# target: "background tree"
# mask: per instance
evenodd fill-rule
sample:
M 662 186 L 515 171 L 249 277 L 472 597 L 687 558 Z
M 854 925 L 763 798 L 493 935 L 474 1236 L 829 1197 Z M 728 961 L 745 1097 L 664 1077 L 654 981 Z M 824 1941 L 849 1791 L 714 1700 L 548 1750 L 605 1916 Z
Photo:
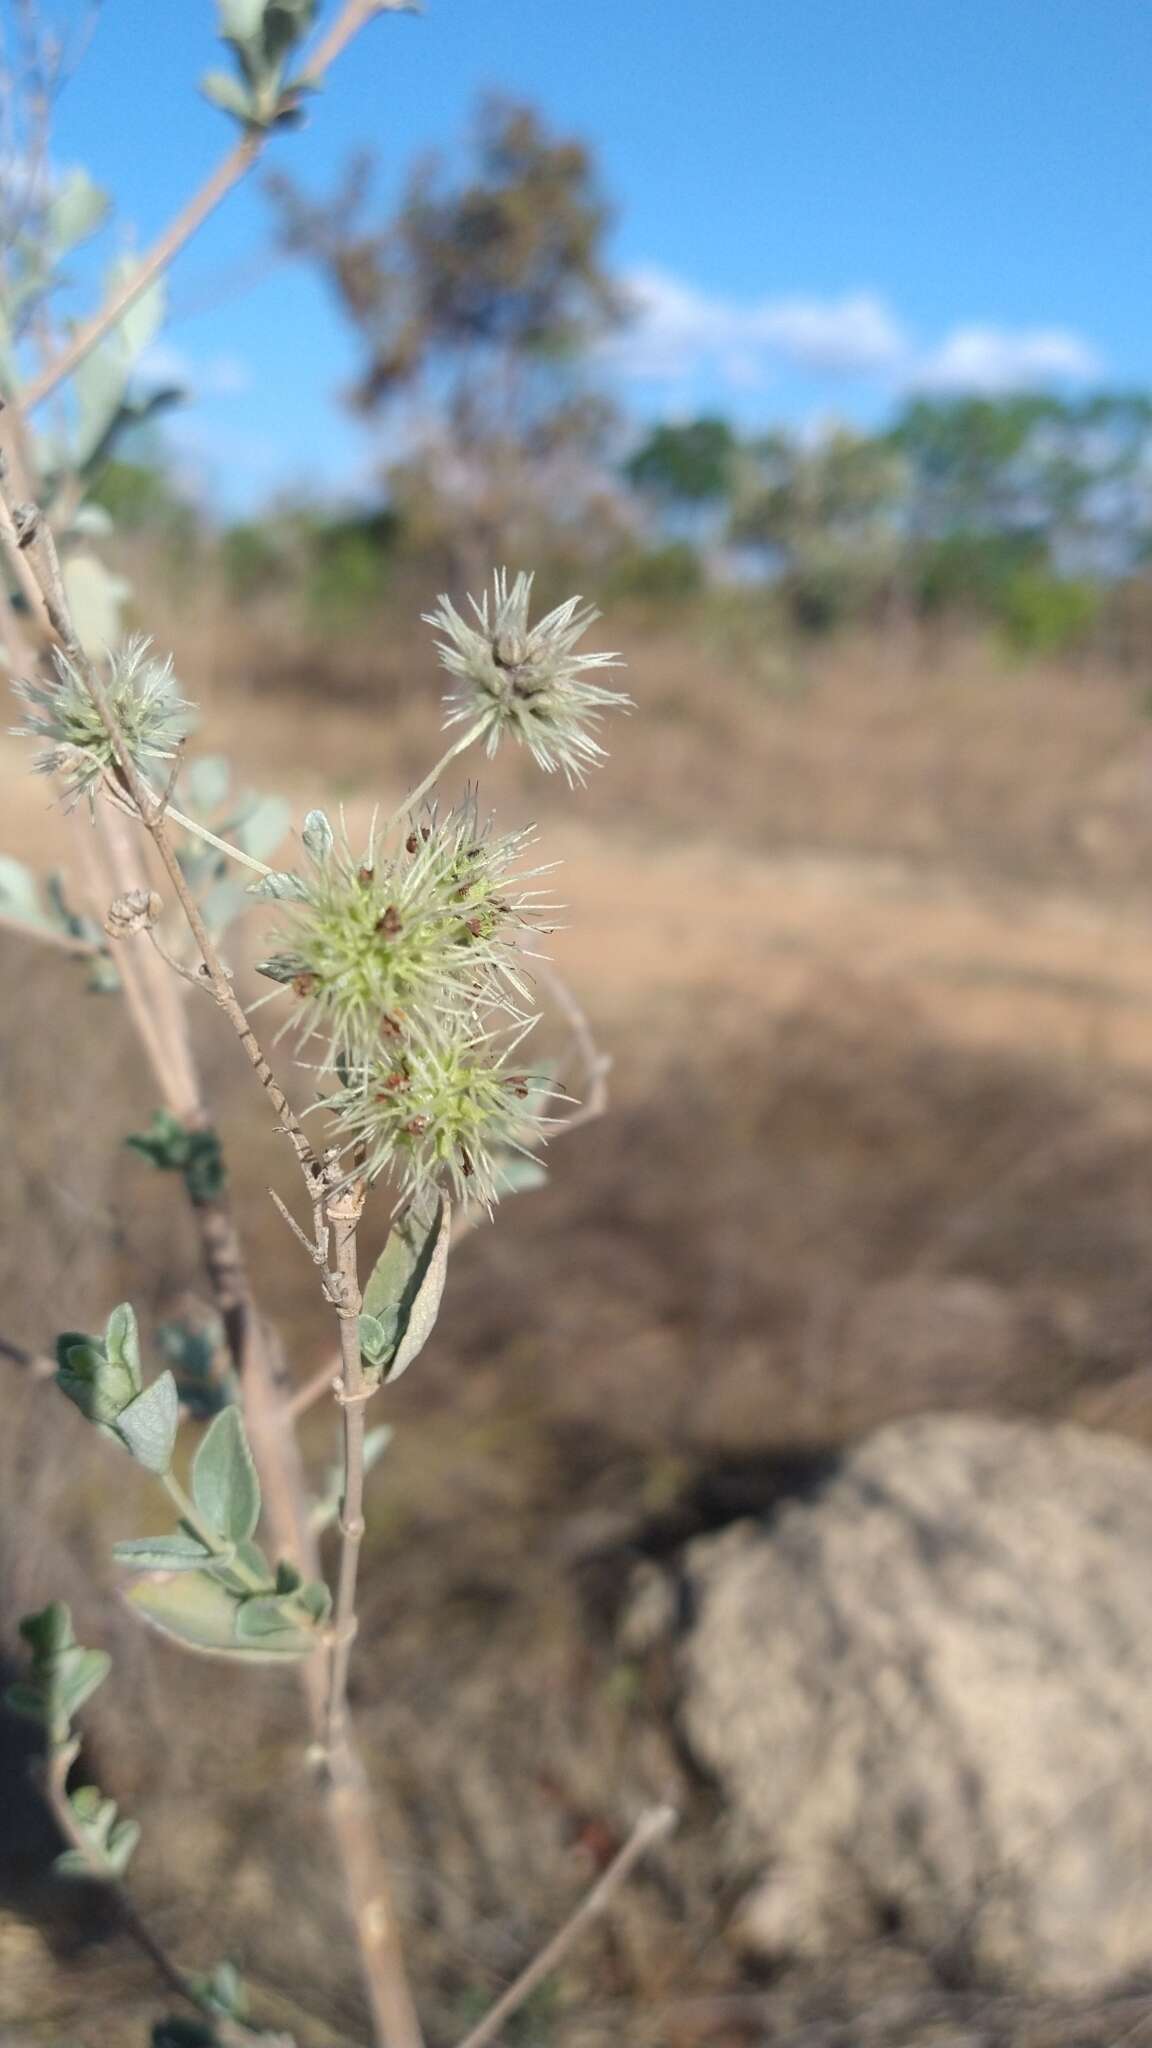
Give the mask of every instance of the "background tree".
M 591 344 L 622 316 L 622 301 L 605 268 L 602 244 L 609 217 L 586 145 L 552 134 L 534 108 L 490 98 L 479 109 L 463 176 L 452 178 L 439 158 L 427 159 L 413 174 L 394 214 L 378 220 L 371 215 L 371 164 L 360 158 L 333 199 L 312 202 L 285 178 L 273 183 L 286 246 L 318 266 L 352 325 L 364 355 L 351 398 L 367 416 L 387 416 L 406 451 L 388 473 L 394 499 L 426 537 L 439 525 L 464 569 L 514 549 L 517 534 L 532 532 L 538 560 L 541 517 L 551 526 L 580 518 L 606 489 L 603 462 L 614 425 L 614 411 L 588 381 L 586 357 Z
M 899 454 L 885 440 L 838 426 L 813 443 L 780 431 L 747 444 L 730 528 L 733 540 L 762 554 L 782 579 L 800 623 L 812 626 L 832 625 L 848 611 L 857 609 L 885 586 L 897 562 L 904 469 Z

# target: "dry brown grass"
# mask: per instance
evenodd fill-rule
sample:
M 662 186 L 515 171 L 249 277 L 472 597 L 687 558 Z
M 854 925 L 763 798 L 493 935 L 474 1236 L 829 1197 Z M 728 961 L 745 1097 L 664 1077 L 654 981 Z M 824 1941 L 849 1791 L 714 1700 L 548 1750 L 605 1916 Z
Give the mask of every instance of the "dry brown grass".
M 846 2040 L 847 2014 L 888 1999 L 890 2044 L 967 2028 L 971 2010 L 894 1951 L 833 1985 L 744 1986 L 726 1949 L 711 1795 L 685 1777 L 646 1675 L 615 1647 L 612 1606 L 632 1559 L 803 1482 L 831 1447 L 888 1416 L 934 1405 L 1073 1415 L 1151 1440 L 1152 951 L 1148 944 L 1148 738 L 1127 683 L 1002 669 L 968 646 L 914 666 L 906 649 L 830 648 L 789 673 L 739 627 L 691 622 L 633 651 L 637 709 L 585 804 L 502 765 L 484 788 L 521 817 L 530 798 L 566 855 L 573 927 L 557 944 L 616 1060 L 613 1113 L 556 1151 L 554 1183 L 461 1246 L 436 1342 L 390 1403 L 399 1441 L 372 1484 L 372 1540 L 357 1693 L 408 1900 L 417 1976 L 439 2041 L 548 1931 L 641 1798 L 670 1788 L 688 1807 L 683 1835 L 524 2028 L 524 2048 L 685 2048 L 788 2037 Z M 102 1504 L 103 1454 L 42 1387 L 14 1390 L 2 1444 L 4 1612 L 62 1592 L 126 1660 L 93 1725 L 93 1748 L 115 1790 L 149 1822 L 140 1880 L 174 1940 L 202 1957 L 218 1942 L 353 2038 L 362 2025 L 326 1873 L 292 1832 L 306 1811 L 286 1697 L 139 1641 L 109 1604 L 93 1523 L 127 1533 L 133 1503 Z M 0 1252 L 0 1327 L 36 1346 L 131 1293 L 147 1321 L 169 1311 L 195 1278 L 177 1192 L 118 1149 L 151 1102 L 116 1006 L 79 996 L 71 968 L 4 938 L 0 1049 L 10 1121 Z M 435 726 L 430 670 L 408 629 L 327 650 L 240 638 L 199 618 L 174 622 L 188 680 L 203 679 L 211 726 L 261 784 L 342 794 L 355 811 L 417 771 Z M 313 1281 L 262 1193 L 281 1161 L 248 1081 L 206 1007 L 199 1028 L 251 1229 L 258 1281 L 303 1374 L 328 1340 Z M 56 1908 L 53 1991 L 34 1955 L 0 2015 L 22 2041 L 139 2042 L 148 1992 L 118 1947 L 93 1949 Z M 50 844 L 55 828 L 7 747 L 0 754 L 9 843 Z M 1060 2018 L 983 2007 L 983 2039 L 1057 2039 Z M 180 1740 L 141 1753 L 122 1723 L 127 1698 Z M 45 1837 L 27 1813 L 9 1878 L 27 1888 Z M 98 2026 L 77 2017 L 80 1985 L 101 2001 Z M 338 2037 L 294 2014 L 306 2044 Z

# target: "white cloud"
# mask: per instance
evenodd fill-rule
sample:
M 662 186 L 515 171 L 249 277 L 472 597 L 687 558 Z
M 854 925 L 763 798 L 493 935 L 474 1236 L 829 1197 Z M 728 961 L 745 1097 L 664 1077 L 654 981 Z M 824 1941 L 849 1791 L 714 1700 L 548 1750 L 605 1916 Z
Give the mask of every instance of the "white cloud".
M 917 365 L 911 382 L 942 390 L 1000 392 L 1054 380 L 1084 380 L 1098 375 L 1102 366 L 1096 353 L 1082 337 L 1060 328 L 1013 331 L 989 326 L 967 325 L 957 328 Z
M 252 375 L 248 365 L 235 354 L 220 354 L 202 359 L 196 358 L 179 346 L 163 339 L 153 342 L 138 363 L 139 374 L 150 382 L 180 386 L 191 399 L 240 396 L 252 388 Z
M 905 353 L 904 336 L 887 307 L 875 294 L 859 293 L 828 301 L 796 296 L 765 298 L 746 303 L 707 294 L 656 266 L 635 270 L 626 282 L 635 317 L 610 348 L 614 359 L 626 376 L 672 382 L 706 368 L 737 384 L 762 383 L 770 373 L 774 360 L 835 374 L 876 373 L 892 367 Z
M 1080 380 L 1098 375 L 1101 365 L 1095 351 L 1081 336 L 1060 328 L 1012 329 L 972 323 L 959 325 L 931 347 L 919 348 L 891 307 L 876 293 L 861 291 L 827 299 L 799 295 L 767 296 L 745 302 L 706 292 L 655 265 L 636 269 L 627 280 L 634 318 L 608 346 L 609 358 L 626 379 L 689 387 L 702 377 L 735 388 L 763 386 L 785 365 L 823 378 L 867 377 L 894 388 L 929 387 L 945 390 L 1000 391 L 1053 380 Z

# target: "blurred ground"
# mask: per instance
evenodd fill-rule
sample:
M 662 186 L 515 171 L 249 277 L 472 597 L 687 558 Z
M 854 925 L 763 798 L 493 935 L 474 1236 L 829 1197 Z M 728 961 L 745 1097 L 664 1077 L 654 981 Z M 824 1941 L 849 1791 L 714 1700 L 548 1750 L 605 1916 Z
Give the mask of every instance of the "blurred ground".
M 507 824 L 538 816 L 569 907 L 553 951 L 614 1061 L 612 1112 L 555 1148 L 553 1182 L 460 1245 L 437 1339 L 388 1404 L 398 1439 L 375 1478 L 357 1694 L 410 1915 L 414 1963 L 436 2042 L 448 2042 L 564 1913 L 645 1798 L 670 1791 L 687 1809 L 683 1832 L 510 2039 L 542 2048 L 804 2042 L 1100 2042 L 1129 2036 L 1152 2010 L 1138 1998 L 1096 2014 L 1038 2012 L 933 1980 L 898 1948 L 846 1962 L 842 1981 L 747 1983 L 722 1936 L 730 1901 L 715 1881 L 721 1816 L 668 1735 L 660 1674 L 628 1659 L 613 1636 L 615 1606 L 633 1560 L 808 1482 L 835 1445 L 890 1416 L 936 1405 L 1074 1417 L 1152 1441 L 1152 1253 L 1152 734 L 1130 677 L 1006 666 L 978 644 L 854 643 L 796 657 L 758 638 L 745 617 L 712 611 L 666 634 L 618 620 L 637 706 L 586 798 L 501 760 L 482 782 Z M 6 1624 L 32 1601 L 63 1594 L 119 1661 L 92 1734 L 100 1770 L 147 1826 L 140 1881 L 173 1941 L 199 1961 L 230 1945 L 258 1985 L 285 1985 L 294 2000 L 266 2008 L 312 2044 L 354 2038 L 363 2022 L 324 1862 L 292 1833 L 305 1811 L 290 1692 L 281 1680 L 239 1681 L 135 1637 L 117 1612 L 91 1531 L 107 1469 L 75 1419 L 12 1373 L 6 1381 L 0 1550 Z M 72 966 L 0 933 L 0 1052 L 9 1122 L 0 1255 L 0 1332 L 36 1349 L 131 1293 L 146 1320 L 170 1313 L 196 1278 L 177 1192 L 119 1149 L 153 1102 L 116 1005 L 82 995 Z M 436 691 L 428 647 L 407 628 L 304 645 L 268 619 L 237 625 L 174 618 L 180 671 L 205 704 L 205 740 L 299 803 L 342 797 L 354 819 L 416 778 L 435 743 Z M 40 1885 L 44 1829 L 22 1801 L 1 1896 L 48 1912 L 49 1936 L 0 1909 L 0 2020 L 19 2042 L 138 2043 L 153 2005 L 134 1963 Z M 290 1178 L 249 1083 L 207 1005 L 197 1027 L 234 1162 L 260 1287 L 303 1377 L 331 1341 L 312 1278 L 263 1194 Z M 77 858 L 16 742 L 0 742 L 4 848 Z M 107 1535 L 128 1533 L 134 1504 L 116 1497 Z M 129 1711 L 155 1731 L 143 1750 L 124 1735 Z M 309 1445 L 323 1460 L 330 1423 L 317 1417 Z

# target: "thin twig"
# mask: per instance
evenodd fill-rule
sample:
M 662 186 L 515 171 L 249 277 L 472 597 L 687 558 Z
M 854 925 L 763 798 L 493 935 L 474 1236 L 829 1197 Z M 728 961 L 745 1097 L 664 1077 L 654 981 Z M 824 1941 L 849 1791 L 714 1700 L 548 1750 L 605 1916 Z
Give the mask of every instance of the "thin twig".
M 358 1328 L 362 1300 L 358 1277 L 357 1236 L 367 1190 L 358 1179 L 329 1194 L 323 1212 L 332 1237 L 333 1261 L 326 1283 L 339 1320 L 342 1376 L 338 1397 L 343 1420 L 344 1486 L 339 1519 L 341 1550 L 330 1634 L 331 1648 L 323 1722 L 322 1747 L 334 1816 L 354 1823 L 353 1859 L 362 1860 L 358 1880 L 356 1862 L 345 1862 L 349 1902 L 362 1954 L 375 1966 L 364 1970 L 377 2038 L 384 2048 L 422 2048 L 423 2036 L 407 1982 L 388 1875 L 375 1843 L 365 1803 L 362 1766 L 349 1741 L 348 1675 L 356 1627 L 357 1576 L 364 1530 L 364 1407 L 370 1389 L 365 1387 Z
M 33 1352 L 0 1335 L 0 1355 L 30 1374 L 35 1379 L 51 1379 L 55 1377 L 56 1362 L 47 1356 Z
M 232 147 L 202 186 L 146 253 L 127 280 L 77 332 L 71 343 L 33 378 L 20 395 L 25 413 L 35 409 L 70 375 L 171 262 L 238 183 L 244 179 L 261 156 L 269 139 L 269 130 L 250 130 Z M 402 11 L 406 0 L 345 0 L 344 8 L 301 72 L 299 84 L 317 88 L 336 59 L 361 29 L 380 12 Z
M 564 1015 L 583 1068 L 585 1093 L 578 1107 L 560 1123 L 556 1134 L 568 1132 L 605 1114 L 608 1102 L 607 1078 L 612 1064 L 610 1056 L 602 1053 L 597 1045 L 587 1016 L 568 985 L 548 961 L 537 960 L 534 973 L 547 986 L 555 1003 Z
M 663 1804 L 643 1814 L 622 1848 L 568 1920 L 460 2044 L 458 2048 L 485 2048 L 497 2039 L 509 2019 L 556 1968 L 572 1944 L 584 1933 L 591 1923 L 602 1914 L 641 1858 L 674 1829 L 678 1818 L 675 1808 Z
M 58 615 L 54 600 L 49 599 L 54 626 L 74 663 L 78 666 L 114 747 L 122 779 L 133 800 L 140 820 L 149 834 L 199 950 L 210 990 L 235 1032 L 310 1183 L 317 1166 L 313 1150 L 261 1048 L 169 840 L 154 794 L 139 772 L 124 739 L 110 694 L 96 666 L 87 660 L 72 634 L 69 618 Z M 0 489 L 0 533 L 12 514 Z
M 76 957 L 92 958 L 100 956 L 106 949 L 102 943 L 69 933 L 55 926 L 31 924 L 11 914 L 0 911 L 0 929 L 7 930 L 35 941 L 64 951 Z
M 54 1745 L 44 1770 L 43 1785 L 46 1800 L 61 1834 L 72 1849 L 84 1858 L 93 1878 L 105 1886 L 115 1901 L 124 1928 L 174 1996 L 211 2018 L 215 2035 L 222 2048 L 251 2048 L 252 2035 L 209 2007 L 195 1991 L 188 1978 L 141 1917 L 126 1887 L 76 1822 L 67 1793 L 67 1778 L 79 1752 L 79 1742 L 75 1738 Z
M 332 1390 L 334 1381 L 340 1377 L 341 1360 L 338 1358 L 329 1362 L 296 1388 L 288 1401 L 288 1414 L 295 1422 L 319 1399 Z
M 315 1747 L 324 1767 L 327 1812 L 356 1934 L 363 1979 L 373 2013 L 379 2048 L 423 2048 L 423 2038 L 408 1982 L 389 1875 L 374 1828 L 370 1786 L 347 1715 L 329 1727 L 329 1689 L 321 1659 L 307 1657 L 294 1666 L 306 1700 Z M 256 1314 L 231 1214 L 222 1201 L 197 1208 L 208 1266 L 221 1301 L 230 1283 L 235 1290 L 233 1321 L 238 1319 L 245 1409 L 262 1475 L 268 1478 L 265 1501 L 278 1542 L 308 1578 L 317 1576 L 318 1562 L 299 1450 L 286 1408 L 283 1383 L 273 1364 L 271 1336 Z M 260 1049 L 167 838 L 160 806 L 132 761 L 103 681 L 79 648 L 68 611 L 50 534 L 45 526 L 48 583 L 44 593 L 48 627 L 77 663 L 112 742 L 125 787 L 166 871 L 200 951 L 215 998 L 233 1026 L 293 1145 L 312 1199 L 319 1244 L 328 1190 L 318 1163 Z M 0 483 L 0 526 L 12 512 Z
M 358 1228 L 365 1201 L 365 1184 L 358 1179 L 330 1197 L 325 1211 L 332 1230 L 333 1270 L 328 1283 L 336 1308 L 340 1337 L 342 1380 L 340 1397 L 344 1446 L 344 1487 L 339 1519 L 341 1550 L 331 1629 L 332 1651 L 326 1717 L 326 1742 L 331 1746 L 347 1719 L 347 1684 L 352 1645 L 356 1631 L 356 1595 L 359 1560 L 365 1524 L 363 1510 L 364 1458 L 364 1408 L 369 1389 L 365 1388 L 358 1325 L 362 1302 L 358 1276 Z

